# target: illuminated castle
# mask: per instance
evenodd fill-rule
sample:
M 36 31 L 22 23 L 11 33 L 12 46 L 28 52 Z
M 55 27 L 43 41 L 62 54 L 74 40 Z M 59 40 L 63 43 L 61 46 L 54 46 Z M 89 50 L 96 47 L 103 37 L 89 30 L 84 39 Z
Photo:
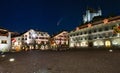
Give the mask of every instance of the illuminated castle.
M 100 8 L 99 7 L 98 11 L 95 11 L 95 10 L 91 8 L 87 8 L 86 13 L 87 14 L 83 15 L 83 21 L 84 23 L 89 22 L 95 17 L 97 16 L 101 16 L 102 14 L 102 12 Z

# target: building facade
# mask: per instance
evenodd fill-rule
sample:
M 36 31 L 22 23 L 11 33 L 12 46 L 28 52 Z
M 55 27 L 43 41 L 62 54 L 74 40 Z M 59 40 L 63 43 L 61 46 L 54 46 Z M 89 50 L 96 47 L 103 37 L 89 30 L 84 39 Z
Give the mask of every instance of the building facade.
M 13 37 L 12 40 L 12 50 L 14 51 L 18 51 L 22 50 L 22 36 L 15 36 L 17 37 Z
M 115 32 L 114 28 L 117 27 L 119 27 L 120 25 L 120 16 L 115 16 L 117 17 L 111 17 L 103 20 L 92 22 L 94 23 L 90 23 L 82 25 L 76 28 L 76 30 L 70 32 L 69 35 L 69 47 L 119 47 L 120 45 L 120 33 L 115 33 L 114 30 Z
M 32 29 L 28 30 L 30 31 L 25 32 L 22 36 L 22 45 L 23 47 L 21 48 L 26 49 L 24 48 L 33 49 L 39 49 L 44 50 L 49 49 L 49 41 L 50 35 L 46 32 L 37 31 Z
M 12 33 L 8 32 L 5 34 L 1 34 L 0 32 L 0 52 L 6 52 L 10 51 L 11 47 L 11 34 Z
M 60 33 L 56 35 L 51 38 L 51 47 L 54 48 L 65 46 L 69 45 L 68 44 L 68 32 L 67 31 L 64 31 L 60 32 Z
M 84 15 L 83 16 L 83 21 L 84 23 L 89 22 L 95 17 L 97 16 L 101 16 L 102 14 L 102 12 L 100 8 L 99 7 L 98 11 L 93 10 L 95 9 L 89 8 L 86 10 L 86 14 Z

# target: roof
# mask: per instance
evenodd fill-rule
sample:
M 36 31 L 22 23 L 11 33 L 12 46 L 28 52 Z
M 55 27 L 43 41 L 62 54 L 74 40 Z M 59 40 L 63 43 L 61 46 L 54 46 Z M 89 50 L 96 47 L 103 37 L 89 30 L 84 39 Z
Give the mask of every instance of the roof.
M 89 12 L 92 13 L 97 13 L 97 11 L 95 9 L 88 7 L 87 6 L 87 10 L 91 11 Z
M 10 31 L 2 27 L 0 27 L 0 31 L 7 31 L 5 32 Z
M 108 19 L 109 22 L 116 20 L 120 20 L 120 16 L 116 16 L 112 17 L 104 17 L 97 19 L 95 17 L 95 20 L 93 20 L 90 22 L 80 24 L 80 26 L 76 27 L 80 29 L 88 27 L 88 24 L 92 24 L 92 26 L 102 24 L 100 23 L 105 23 L 103 21 L 104 19 Z M 75 30 L 76 29 L 72 30 L 75 31 Z
M 46 33 L 49 34 L 47 32 L 43 32 L 38 30 L 30 29 L 22 33 L 19 34 L 22 35 L 26 33 L 31 30 L 34 30 L 36 32 Z
M 63 30 L 57 33 L 52 35 L 51 38 L 53 38 L 58 35 L 62 33 L 63 32 L 69 32 L 65 30 Z

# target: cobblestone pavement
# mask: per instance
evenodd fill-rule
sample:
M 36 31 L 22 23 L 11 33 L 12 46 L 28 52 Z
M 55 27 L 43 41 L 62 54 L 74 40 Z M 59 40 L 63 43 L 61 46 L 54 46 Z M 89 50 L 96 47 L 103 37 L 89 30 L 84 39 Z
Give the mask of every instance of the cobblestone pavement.
M 86 50 L 82 51 L 67 51 L 63 52 L 47 51 L 42 51 L 34 50 L 32 51 L 23 52 L 11 53 L 6 53 L 3 55 L 2 53 L 0 56 L 0 73 L 119 73 L 120 71 L 120 51 L 118 50 L 113 50 L 113 52 L 109 52 L 108 50 L 101 50 L 103 51 L 98 50 L 94 50 L 90 51 Z M 10 58 L 14 59 L 14 60 L 10 62 Z

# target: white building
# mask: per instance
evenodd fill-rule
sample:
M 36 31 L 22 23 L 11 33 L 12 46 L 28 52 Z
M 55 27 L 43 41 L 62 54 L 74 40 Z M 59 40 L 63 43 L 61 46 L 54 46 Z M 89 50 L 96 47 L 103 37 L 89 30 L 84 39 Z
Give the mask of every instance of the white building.
M 44 50 L 49 49 L 49 41 L 50 35 L 46 32 L 37 31 L 32 29 L 29 30 L 22 35 L 22 43 L 23 49 L 27 49 L 25 48 L 30 49 L 39 49 Z
M 102 14 L 102 13 L 101 9 L 98 9 L 98 11 L 93 10 L 95 9 L 90 8 L 86 10 L 86 14 L 84 15 L 83 16 L 83 21 L 84 23 L 89 22 L 95 17 L 97 16 L 101 16 Z
M 11 48 L 11 33 L 1 34 L 0 32 L 0 52 L 8 52 Z
M 76 28 L 76 30 L 70 32 L 69 35 L 69 47 L 119 47 L 120 45 L 120 33 L 114 33 L 115 30 L 113 29 L 116 27 L 118 28 L 117 32 L 118 30 L 120 31 L 118 27 L 119 25 L 120 27 L 120 16 L 115 16 L 117 17 L 111 17 L 103 20 L 92 22 L 94 23 L 90 23 L 82 25 Z

